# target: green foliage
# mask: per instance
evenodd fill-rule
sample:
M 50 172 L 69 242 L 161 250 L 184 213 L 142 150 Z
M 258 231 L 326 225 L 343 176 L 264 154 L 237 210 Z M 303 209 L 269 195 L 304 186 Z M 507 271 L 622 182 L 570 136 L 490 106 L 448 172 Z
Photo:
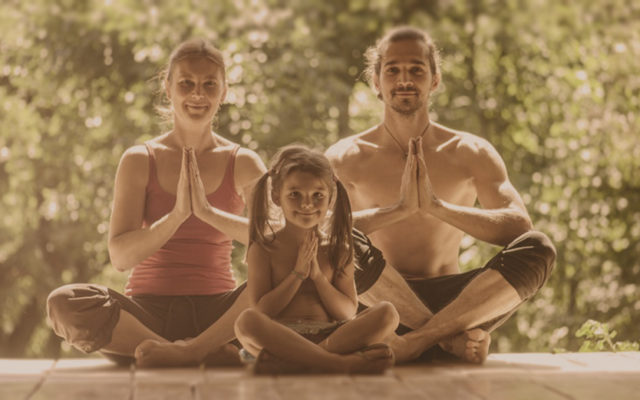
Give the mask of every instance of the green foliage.
M 636 351 L 640 350 L 640 342 L 623 341 L 623 342 L 613 341 L 617 334 L 616 330 L 611 330 L 608 323 L 603 323 L 590 319 L 585 322 L 576 333 L 576 337 L 585 339 L 579 350 L 581 352 L 608 351 Z
M 65 350 L 44 323 L 45 296 L 61 283 L 93 281 L 121 290 L 126 277 L 110 267 L 106 244 L 113 180 L 119 158 L 126 148 L 158 134 L 163 129 L 153 109 L 159 87 L 155 78 L 172 48 L 183 39 L 196 35 L 211 39 L 222 49 L 227 61 L 229 94 L 215 128 L 221 135 L 256 150 L 266 160 L 280 146 L 296 141 L 323 148 L 340 138 L 380 122 L 380 102 L 361 79 L 364 50 L 390 26 L 403 23 L 419 25 L 430 31 L 443 52 L 443 84 L 432 103 L 432 117 L 445 125 L 479 134 L 493 143 L 505 160 L 512 181 L 521 193 L 537 228 L 549 234 L 558 249 L 557 266 L 547 285 L 492 336 L 497 351 L 542 351 L 551 348 L 579 349 L 581 339 L 571 335 L 588 317 L 609 322 L 623 341 L 637 341 L 639 317 L 640 247 L 640 124 L 640 5 L 622 0 L 609 0 L 562 3 L 549 0 L 505 1 L 290 0 L 155 2 L 87 0 L 28 1 L 11 0 L 0 3 L 0 248 L 0 355 L 53 357 Z M 482 266 L 498 249 L 465 237 L 460 266 L 465 269 Z M 243 277 L 242 247 L 233 252 L 238 277 Z

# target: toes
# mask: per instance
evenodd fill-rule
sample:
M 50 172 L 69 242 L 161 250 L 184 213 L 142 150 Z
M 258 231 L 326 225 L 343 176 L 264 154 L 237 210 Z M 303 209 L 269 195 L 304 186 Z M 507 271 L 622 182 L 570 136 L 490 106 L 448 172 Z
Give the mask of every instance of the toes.
M 489 335 L 486 331 L 482 330 L 483 329 L 475 328 L 477 329 L 472 329 L 465 332 L 467 339 L 474 341 L 479 342 L 486 340 Z
M 393 356 L 393 352 L 389 346 L 382 344 L 378 344 L 380 345 L 375 345 L 369 346 L 359 351 L 358 354 L 364 358 L 370 360 L 374 360 L 390 358 Z

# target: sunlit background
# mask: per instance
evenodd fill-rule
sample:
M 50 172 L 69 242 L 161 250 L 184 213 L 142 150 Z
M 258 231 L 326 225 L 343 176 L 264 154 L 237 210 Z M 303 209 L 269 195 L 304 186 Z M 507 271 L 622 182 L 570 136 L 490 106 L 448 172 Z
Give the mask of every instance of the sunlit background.
M 443 85 L 433 99 L 432 118 L 448 126 L 476 133 L 493 143 L 505 160 L 512 181 L 523 196 L 536 227 L 550 235 L 558 249 L 557 266 L 547 286 L 493 335 L 493 351 L 554 351 L 586 349 L 638 348 L 640 315 L 640 189 L 640 3 L 621 0 L 559 2 L 550 0 L 513 1 L 269 0 L 234 1 L 4 0 L 0 6 L 0 310 L 0 357 L 51 357 L 81 354 L 62 344 L 45 323 L 45 298 L 54 287 L 73 282 L 99 282 L 121 291 L 127 276 L 110 267 L 106 240 L 115 168 L 124 150 L 165 130 L 154 110 L 159 86 L 156 77 L 174 46 L 193 35 L 211 39 L 225 53 L 230 91 L 214 129 L 223 136 L 255 150 L 266 160 L 278 147 L 297 140 L 321 148 L 381 121 L 381 105 L 362 77 L 364 50 L 391 26 L 409 23 L 429 30 L 443 53 Z M 467 237 L 460 255 L 464 269 L 482 266 L 498 249 Z M 240 246 L 233 253 L 237 278 L 245 279 Z

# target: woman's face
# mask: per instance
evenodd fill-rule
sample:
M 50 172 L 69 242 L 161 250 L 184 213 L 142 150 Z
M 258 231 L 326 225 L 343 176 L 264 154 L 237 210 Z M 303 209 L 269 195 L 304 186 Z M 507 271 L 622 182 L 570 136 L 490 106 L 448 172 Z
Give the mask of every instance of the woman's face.
M 211 123 L 226 95 L 226 88 L 223 78 L 223 72 L 220 66 L 207 58 L 200 56 L 191 56 L 176 62 L 172 69 L 170 79 L 166 83 L 166 89 L 167 95 L 172 104 L 176 122 L 187 121 L 199 121 Z

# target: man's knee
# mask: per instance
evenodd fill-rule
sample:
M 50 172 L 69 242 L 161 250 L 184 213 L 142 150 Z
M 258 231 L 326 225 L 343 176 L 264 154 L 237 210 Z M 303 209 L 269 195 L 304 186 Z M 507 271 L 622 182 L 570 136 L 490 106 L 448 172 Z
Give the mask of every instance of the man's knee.
M 518 292 L 523 301 L 535 294 L 545 283 L 548 279 L 554 267 L 556 256 L 556 250 L 548 236 L 541 232 L 537 231 L 529 231 L 516 239 L 500 252 L 491 267 L 501 272 L 505 278 Z

